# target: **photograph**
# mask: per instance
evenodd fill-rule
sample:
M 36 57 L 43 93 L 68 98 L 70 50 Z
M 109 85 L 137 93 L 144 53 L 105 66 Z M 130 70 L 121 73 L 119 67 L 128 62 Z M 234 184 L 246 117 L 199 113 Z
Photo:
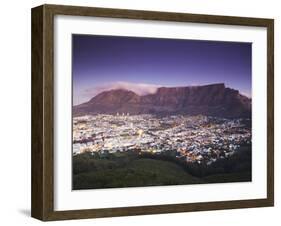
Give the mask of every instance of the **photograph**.
M 31 216 L 42 221 L 50 221 L 176 213 L 266 207 L 275 206 L 274 147 L 274 44 L 274 18 L 248 13 L 227 12 L 216 15 L 215 12 L 177 9 L 171 11 L 149 6 L 143 9 L 134 7 L 110 7 L 43 4 L 31 9 L 31 189 Z
M 100 35 L 72 34 L 72 185 L 72 190 L 141 187 L 151 186 L 186 185 L 217 183 L 252 182 L 252 42 L 238 42 L 160 38 L 156 37 L 133 37 Z

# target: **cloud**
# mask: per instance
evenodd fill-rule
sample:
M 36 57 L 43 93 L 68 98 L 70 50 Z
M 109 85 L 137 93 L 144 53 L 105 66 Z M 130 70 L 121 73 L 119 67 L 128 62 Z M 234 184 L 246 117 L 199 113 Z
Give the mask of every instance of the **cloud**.
M 241 94 L 249 98 L 253 97 L 252 96 L 250 91 L 239 91 L 240 93 Z
M 160 86 L 160 85 L 149 84 L 141 83 L 133 83 L 120 81 L 118 82 L 112 83 L 96 86 L 85 90 L 84 92 L 85 96 L 89 97 L 91 98 L 104 91 L 112 90 L 117 89 L 121 89 L 128 90 L 132 91 L 141 96 L 149 94 L 154 94 Z

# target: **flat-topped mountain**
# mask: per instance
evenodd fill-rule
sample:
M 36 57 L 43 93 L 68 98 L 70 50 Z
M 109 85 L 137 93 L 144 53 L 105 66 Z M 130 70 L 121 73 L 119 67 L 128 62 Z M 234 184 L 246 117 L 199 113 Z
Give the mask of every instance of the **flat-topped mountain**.
M 89 114 L 97 114 L 101 113 L 108 114 L 124 113 L 137 114 L 156 114 L 160 115 L 175 114 L 186 114 L 195 115 L 200 114 L 221 117 L 251 117 L 251 100 L 245 96 L 241 95 L 238 90 L 227 88 L 221 83 L 219 84 L 215 84 L 200 86 L 174 87 L 162 87 L 157 89 L 156 93 L 142 96 L 138 95 L 132 91 L 120 89 L 105 91 L 97 95 L 87 102 L 73 107 L 73 116 L 79 116 Z

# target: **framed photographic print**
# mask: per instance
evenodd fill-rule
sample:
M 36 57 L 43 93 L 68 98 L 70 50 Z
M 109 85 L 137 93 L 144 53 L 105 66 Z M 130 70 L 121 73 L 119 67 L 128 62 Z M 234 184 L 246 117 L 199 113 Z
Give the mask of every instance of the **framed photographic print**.
M 205 15 L 52 5 L 43 5 L 32 9 L 32 216 L 42 220 L 55 220 L 89 218 L 240 208 L 273 206 L 274 202 L 274 62 L 274 20 L 268 19 Z

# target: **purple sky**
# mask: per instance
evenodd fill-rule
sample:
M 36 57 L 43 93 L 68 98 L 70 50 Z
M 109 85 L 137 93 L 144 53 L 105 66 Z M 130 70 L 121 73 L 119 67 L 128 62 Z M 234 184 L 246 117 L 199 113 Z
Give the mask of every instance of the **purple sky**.
M 227 87 L 237 89 L 244 94 L 251 97 L 251 53 L 252 55 L 251 43 L 188 40 L 172 39 L 146 38 L 112 36 L 78 35 L 74 34 L 72 38 L 73 52 L 72 60 L 73 74 L 73 105 L 85 102 L 98 93 L 104 90 L 112 88 L 124 88 L 129 87 L 136 90 L 140 94 L 152 93 L 156 86 L 180 86 L 201 85 L 215 83 L 225 83 Z

